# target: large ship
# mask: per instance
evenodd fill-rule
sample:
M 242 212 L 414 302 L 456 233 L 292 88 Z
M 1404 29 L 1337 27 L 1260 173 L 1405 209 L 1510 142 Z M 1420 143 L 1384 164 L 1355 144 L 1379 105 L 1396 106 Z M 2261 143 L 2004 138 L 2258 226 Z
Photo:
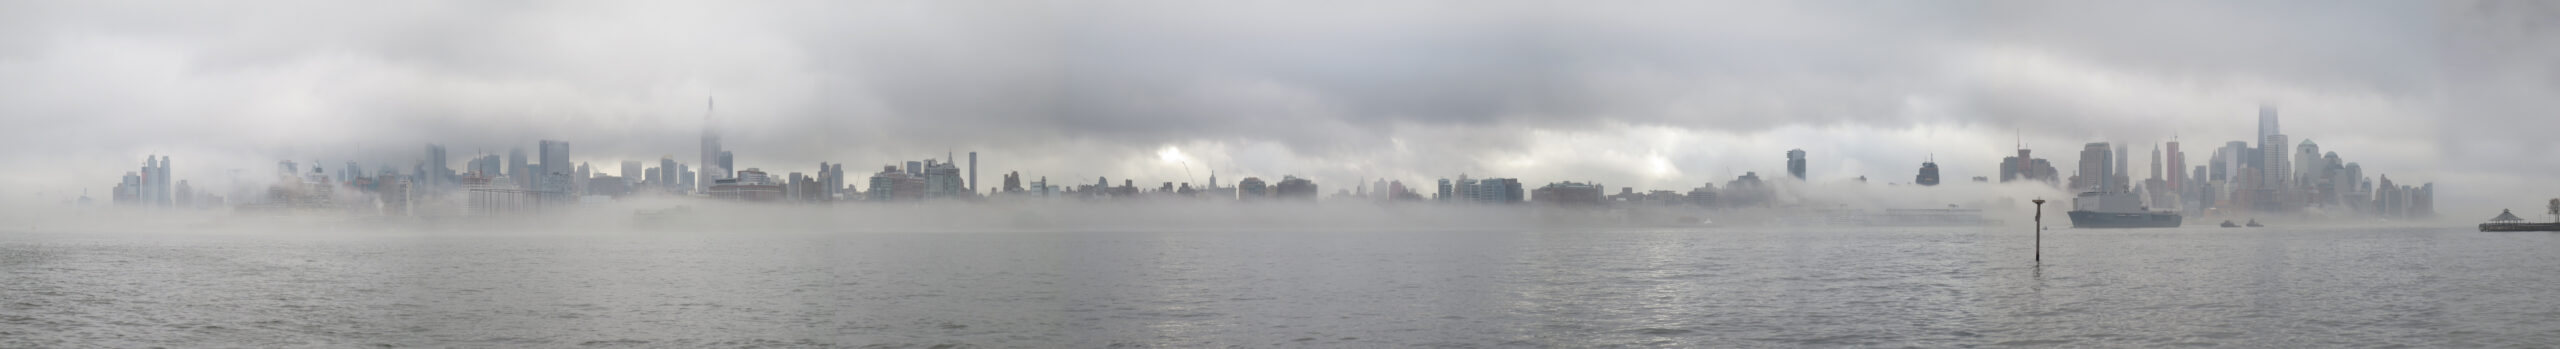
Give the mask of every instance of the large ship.
M 2107 193 L 2095 192 L 2083 192 L 2074 201 L 2074 209 L 2067 213 L 2076 228 L 2164 228 L 2180 226 L 2183 219 L 2180 214 L 2172 211 L 2153 211 L 2142 204 L 2140 199 L 2136 194 L 2127 192 Z

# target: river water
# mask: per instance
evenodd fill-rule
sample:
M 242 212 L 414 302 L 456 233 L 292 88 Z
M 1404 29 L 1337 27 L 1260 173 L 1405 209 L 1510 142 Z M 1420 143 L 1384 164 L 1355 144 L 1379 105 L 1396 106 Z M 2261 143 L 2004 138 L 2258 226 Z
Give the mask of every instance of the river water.
M 287 233 L 0 232 L 0 347 L 1170 347 L 1512 347 L 1699 346 L 2514 347 L 2560 347 L 2560 234 L 2484 233 L 2455 228 L 2050 230 L 2044 238 L 2044 263 L 2031 262 L 2033 238 L 2025 229 L 1766 230 L 1733 228 L 1697 230 L 1081 232 L 768 234 L 743 233 Z

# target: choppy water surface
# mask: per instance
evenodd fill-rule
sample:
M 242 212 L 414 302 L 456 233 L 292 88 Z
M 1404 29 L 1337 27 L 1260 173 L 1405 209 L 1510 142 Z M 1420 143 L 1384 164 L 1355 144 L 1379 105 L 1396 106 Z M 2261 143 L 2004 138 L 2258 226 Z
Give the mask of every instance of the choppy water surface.
M 1838 346 L 2232 346 L 2237 347 L 2560 346 L 2560 235 L 2405 229 L 2305 229 L 2055 230 L 2046 235 L 2045 263 L 2031 264 L 2028 232 L 2018 229 L 1533 231 L 1529 232 L 1100 232 L 848 234 L 385 234 L 0 233 L 0 347 L 705 346 L 1265 347 Z

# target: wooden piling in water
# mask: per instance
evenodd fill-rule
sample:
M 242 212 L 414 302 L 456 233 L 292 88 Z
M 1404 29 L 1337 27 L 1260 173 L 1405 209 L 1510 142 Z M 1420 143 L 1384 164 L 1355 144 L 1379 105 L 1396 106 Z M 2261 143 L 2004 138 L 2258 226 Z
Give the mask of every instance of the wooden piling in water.
M 2041 232 L 2043 229 L 2041 223 L 2041 207 L 2046 201 L 2042 199 L 2035 199 L 2031 201 L 2036 205 L 2036 211 L 2034 215 L 2034 227 L 2031 228 L 2035 230 L 2034 261 L 2040 263 L 2041 259 Z

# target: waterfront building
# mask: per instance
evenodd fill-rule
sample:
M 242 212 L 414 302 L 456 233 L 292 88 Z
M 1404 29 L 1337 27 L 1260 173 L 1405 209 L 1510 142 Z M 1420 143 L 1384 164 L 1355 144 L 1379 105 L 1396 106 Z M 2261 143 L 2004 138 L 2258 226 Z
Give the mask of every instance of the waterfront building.
M 1310 180 L 1293 176 L 1284 175 L 1283 179 L 1273 186 L 1273 197 L 1284 200 L 1303 200 L 1312 201 L 1320 191 L 1317 185 Z
M 777 202 L 786 198 L 786 189 L 782 183 L 774 181 L 764 172 L 759 169 L 752 168 L 734 172 L 733 178 L 713 179 L 714 183 L 708 187 L 707 195 L 714 199 L 731 200 L 750 202 Z M 792 173 L 794 184 L 804 184 L 808 181 L 797 173 Z
M 1706 208 L 1714 208 L 1719 207 L 1718 195 L 1715 187 L 1712 183 L 1705 183 L 1700 187 L 1694 188 L 1686 194 L 1685 198 L 1687 203 L 1691 205 Z
M 1775 190 L 1753 172 L 1746 172 L 1746 174 L 1729 181 L 1719 196 L 1719 199 L 1725 207 L 1736 207 L 1759 206 L 1767 204 L 1775 195 Z
M 923 179 L 910 175 L 910 171 L 901 170 L 898 166 L 883 166 L 883 170 L 870 178 L 867 194 L 867 200 L 876 202 L 911 201 L 923 199 L 926 185 Z
M 1555 205 L 1596 205 L 1602 203 L 1602 187 L 1595 183 L 1579 183 L 1568 181 L 1551 183 L 1535 190 L 1532 200 L 1540 204 Z
M 1239 200 L 1250 201 L 1266 199 L 1271 195 L 1270 191 L 1265 182 L 1261 179 L 1257 177 L 1248 177 L 1239 181 L 1237 187 Z

